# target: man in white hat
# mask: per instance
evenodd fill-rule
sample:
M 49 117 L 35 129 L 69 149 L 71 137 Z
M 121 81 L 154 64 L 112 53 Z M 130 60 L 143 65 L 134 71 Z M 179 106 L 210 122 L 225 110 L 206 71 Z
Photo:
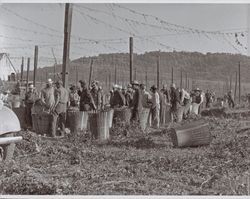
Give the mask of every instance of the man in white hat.
M 35 89 L 33 84 L 30 84 L 28 88 L 28 90 L 26 94 L 25 95 L 25 101 L 24 99 L 25 105 L 25 109 L 26 119 L 25 117 L 26 121 L 27 129 L 33 128 L 32 127 L 32 121 L 31 110 L 33 106 L 33 105 L 38 98 L 39 97 L 37 91 Z
M 55 103 L 54 91 L 53 82 L 51 79 L 48 79 L 47 83 L 46 81 L 46 87 L 41 90 L 41 99 L 43 103 L 43 104 L 48 112 L 50 112 L 53 107 Z
M 142 111 L 143 106 L 142 105 L 142 93 L 140 89 L 140 85 L 138 81 L 136 81 L 136 80 L 132 82 L 132 86 L 134 90 L 134 93 L 132 103 L 132 110 L 131 121 L 134 122 L 139 122 L 140 115 Z

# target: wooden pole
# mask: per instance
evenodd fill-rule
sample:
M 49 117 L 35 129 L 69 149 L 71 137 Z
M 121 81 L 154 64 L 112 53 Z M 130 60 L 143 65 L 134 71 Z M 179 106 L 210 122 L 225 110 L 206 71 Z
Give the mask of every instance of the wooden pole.
M 36 44 L 34 54 L 34 63 L 33 78 L 33 84 L 35 88 L 36 85 L 36 79 L 37 73 L 38 59 L 38 47 Z
M 93 66 L 92 68 L 93 64 L 93 59 L 91 59 L 90 67 L 89 76 L 89 87 L 91 84 L 92 76 L 93 70 Z
M 232 75 L 230 73 L 230 92 L 232 89 Z
M 173 85 L 174 82 L 173 77 L 174 73 L 173 68 L 172 66 L 171 78 L 171 82 Z
M 130 67 L 130 83 L 132 83 L 133 79 L 133 37 L 130 37 L 129 40 L 129 47 L 130 57 L 129 61 Z
M 29 77 L 30 61 L 30 58 L 28 58 L 27 63 L 27 72 L 26 85 L 26 93 L 28 91 Z
M 115 84 L 117 84 L 117 69 L 115 64 Z
M 134 78 L 136 81 L 137 77 L 137 71 L 135 66 L 134 71 Z
M 145 75 L 146 88 L 148 88 L 148 79 L 147 70 L 146 68 Z
M 181 90 L 182 88 L 183 83 L 182 78 L 182 67 L 181 69 L 181 73 L 180 86 Z
M 240 67 L 240 61 L 239 63 L 239 72 L 238 70 L 239 76 L 239 105 L 241 101 L 241 80 Z
M 21 70 L 21 80 L 20 84 L 22 87 L 23 81 L 23 76 L 24 62 L 24 57 L 22 57 Z
M 63 86 L 66 87 L 68 86 L 68 71 L 69 63 L 70 43 L 71 27 L 72 19 L 73 5 L 69 3 L 66 3 L 65 8 L 65 12 L 64 29 L 64 40 L 63 57 L 62 72 L 62 76 Z
M 109 71 L 109 91 L 111 88 L 111 73 Z
M 235 84 L 235 90 L 234 97 L 234 101 L 236 101 L 237 91 L 237 81 L 238 75 L 236 70 Z
M 160 55 L 158 55 L 157 58 L 157 87 L 159 90 L 160 86 Z
M 75 83 L 77 86 L 78 78 L 78 69 L 77 65 L 75 65 L 75 69 L 76 75 L 75 73 L 76 77 L 74 78 L 76 78 Z
M 187 71 L 186 74 L 186 79 L 185 88 L 187 91 L 188 87 L 188 80 Z

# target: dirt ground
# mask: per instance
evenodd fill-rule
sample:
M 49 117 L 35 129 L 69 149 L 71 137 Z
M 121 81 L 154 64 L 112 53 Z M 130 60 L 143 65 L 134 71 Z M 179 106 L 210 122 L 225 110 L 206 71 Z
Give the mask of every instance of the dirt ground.
M 238 132 L 239 124 L 236 119 L 197 118 L 209 122 L 213 139 L 211 144 L 207 146 L 187 148 L 174 148 L 167 129 L 155 130 L 150 130 L 148 135 L 142 134 L 137 128 L 121 128 L 111 129 L 112 140 L 107 143 L 100 143 L 90 140 L 88 135 L 83 134 L 76 136 L 68 135 L 67 137 L 56 140 L 39 136 L 31 132 L 20 132 L 24 140 L 16 145 L 16 149 L 13 161 L 0 164 L 0 194 L 93 194 L 97 195 L 101 194 L 144 195 L 152 194 L 157 195 L 208 195 L 250 195 L 250 130 Z

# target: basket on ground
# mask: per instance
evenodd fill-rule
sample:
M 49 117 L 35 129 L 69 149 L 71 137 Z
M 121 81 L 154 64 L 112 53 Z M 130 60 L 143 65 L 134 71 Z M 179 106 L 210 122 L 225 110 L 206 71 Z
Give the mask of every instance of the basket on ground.
M 128 124 L 130 123 L 131 113 L 131 109 L 127 107 L 124 107 L 120 108 L 116 108 L 114 109 L 113 120 L 114 124 L 122 123 L 123 124 Z
M 103 141 L 108 140 L 110 136 L 109 131 L 110 122 L 109 119 L 108 115 L 108 111 L 100 111 L 93 113 L 89 113 L 89 123 L 90 131 L 92 135 L 92 138 L 97 139 L 101 141 Z
M 207 145 L 211 143 L 212 138 L 211 134 L 209 130 L 209 125 L 210 124 L 199 121 L 189 124 L 179 127 L 170 129 L 170 136 L 172 140 L 174 147 L 191 147 L 196 146 Z
M 143 108 L 141 112 L 139 117 L 141 118 L 139 118 L 140 122 L 140 126 L 142 130 L 145 130 L 147 126 L 148 122 L 149 115 L 150 109 L 148 108 Z
M 38 134 L 51 136 L 50 131 L 50 123 L 52 116 L 51 114 L 44 112 L 37 114 L 32 114 L 32 124 L 34 131 Z
M 14 108 L 14 106 L 12 109 L 13 111 L 17 116 L 20 122 L 21 128 L 24 129 L 27 127 L 26 120 L 25 115 L 26 117 L 25 112 L 25 107 Z

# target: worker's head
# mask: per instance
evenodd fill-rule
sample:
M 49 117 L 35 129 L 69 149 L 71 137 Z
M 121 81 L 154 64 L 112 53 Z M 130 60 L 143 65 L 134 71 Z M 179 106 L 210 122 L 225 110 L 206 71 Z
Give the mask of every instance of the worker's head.
M 57 88 L 60 88 L 63 84 L 64 83 L 60 80 L 58 80 L 58 82 L 57 80 L 55 84 Z
M 34 89 L 34 85 L 33 84 L 29 84 L 29 88 L 28 86 L 29 91 L 33 91 Z
M 87 89 L 87 84 L 85 80 L 80 80 L 79 83 L 81 88 L 86 89 Z
M 77 91 L 77 87 L 74 85 L 73 84 L 70 88 L 70 90 L 73 94 L 74 93 Z
M 172 89 L 176 89 L 176 87 L 175 83 L 172 83 L 170 87 Z
M 112 88 L 113 88 L 113 92 L 114 91 L 118 90 L 118 85 L 116 84 L 114 84 Z
M 141 91 L 142 89 L 143 91 L 146 90 L 146 85 L 144 84 L 140 84 Z
M 52 79 L 48 79 L 46 83 L 47 87 L 52 87 L 53 86 L 53 82 Z
M 134 80 L 132 83 L 133 90 L 134 89 L 139 89 L 140 84 L 139 83 L 138 81 Z
M 167 84 L 164 84 L 163 86 L 163 90 L 167 90 Z
M 156 93 L 157 89 L 156 85 L 152 85 L 154 86 L 151 86 L 150 90 L 152 93 Z

